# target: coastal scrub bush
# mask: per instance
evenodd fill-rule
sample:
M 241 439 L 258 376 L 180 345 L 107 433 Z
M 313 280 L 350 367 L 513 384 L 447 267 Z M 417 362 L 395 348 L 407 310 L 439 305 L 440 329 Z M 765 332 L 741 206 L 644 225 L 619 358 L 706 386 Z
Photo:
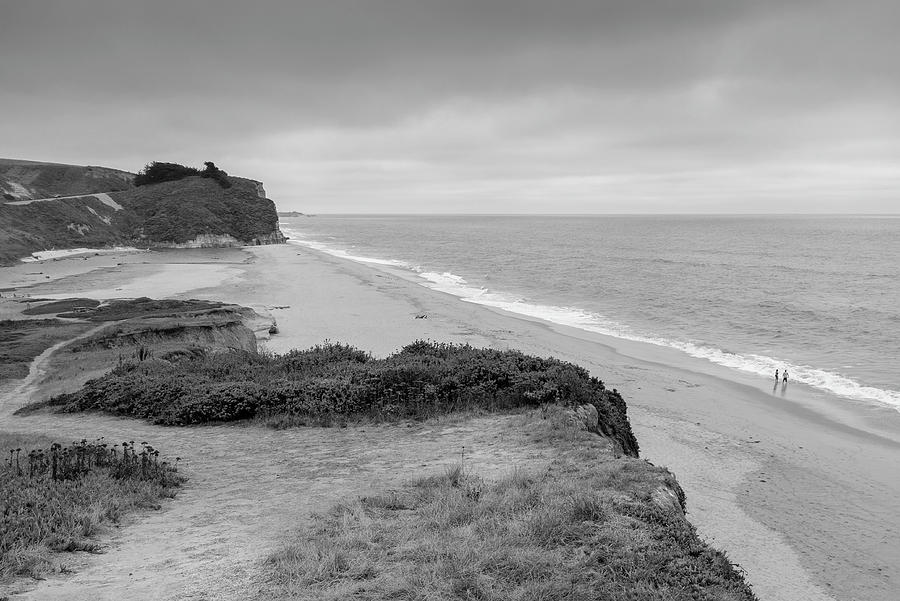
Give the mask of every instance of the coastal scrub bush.
M 175 163 L 159 162 L 154 161 L 145 166 L 134 178 L 134 186 L 141 186 L 171 181 L 177 181 L 193 176 L 213 179 L 223 188 L 229 188 L 233 185 L 229 180 L 226 172 L 220 169 L 212 162 L 205 162 L 205 167 L 202 171 L 195 168 Z
M 417 341 L 384 359 L 375 359 L 351 346 L 330 343 L 281 355 L 268 355 L 242 351 L 184 356 L 173 362 L 159 359 L 140 362 L 126 361 L 104 376 L 88 382 L 80 391 L 51 398 L 47 403 L 64 412 L 92 410 L 149 419 L 163 425 L 182 425 L 260 417 L 281 424 L 330 424 L 336 419 L 359 418 L 380 420 L 421 419 L 459 411 L 502 411 L 553 404 L 571 407 L 592 404 L 599 414 L 598 431 L 617 440 L 626 453 L 637 456 L 638 447 L 627 418 L 625 402 L 616 390 L 609 391 L 582 367 L 552 358 L 542 358 L 511 350 L 480 349 L 470 346 Z
M 195 168 L 174 163 L 158 162 L 154 161 L 145 166 L 134 178 L 134 186 L 141 186 L 160 183 L 168 181 L 175 181 L 183 179 L 187 177 L 199 175 L 201 173 Z
M 91 442 L 83 440 L 65 446 L 55 443 L 28 450 L 29 442 L 12 435 L 0 434 L 0 444 L 6 454 L 0 467 L 0 582 L 17 575 L 39 576 L 56 568 L 52 552 L 81 550 L 94 552 L 100 547 L 92 538 L 106 522 L 117 522 L 123 513 L 137 508 L 158 508 L 158 499 L 174 496 L 175 490 L 183 481 L 175 466 L 161 459 L 158 451 L 146 443 L 137 446 L 131 441 L 110 445 L 102 439 Z
M 204 170 L 199 173 L 201 177 L 213 179 L 217 183 L 224 189 L 230 188 L 232 184 L 228 178 L 226 172 L 217 168 L 213 162 L 206 161 Z

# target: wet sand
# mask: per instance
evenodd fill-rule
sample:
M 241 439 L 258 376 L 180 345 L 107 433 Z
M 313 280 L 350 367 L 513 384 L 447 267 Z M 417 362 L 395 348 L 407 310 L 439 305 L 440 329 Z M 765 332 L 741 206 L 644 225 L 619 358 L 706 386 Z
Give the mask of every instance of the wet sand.
M 418 338 L 516 349 L 578 362 L 624 395 L 643 457 L 673 470 L 688 495 L 688 516 L 703 536 L 741 565 L 761 600 L 894 600 L 900 585 L 900 517 L 894 509 L 900 494 L 900 415 L 896 411 L 866 406 L 827 396 L 797 384 L 772 388 L 773 381 L 739 374 L 677 352 L 557 326 L 463 302 L 454 297 L 425 288 L 390 268 L 362 265 L 291 245 L 244 249 L 222 249 L 65 259 L 0 270 L 0 289 L 16 287 L 2 296 L 30 294 L 36 297 L 93 296 L 92 289 L 124 296 L 175 296 L 215 299 L 248 305 L 278 321 L 279 333 L 265 343 L 278 353 L 328 340 L 348 343 L 383 356 Z M 14 430 L 18 418 L 2 418 L 1 428 Z

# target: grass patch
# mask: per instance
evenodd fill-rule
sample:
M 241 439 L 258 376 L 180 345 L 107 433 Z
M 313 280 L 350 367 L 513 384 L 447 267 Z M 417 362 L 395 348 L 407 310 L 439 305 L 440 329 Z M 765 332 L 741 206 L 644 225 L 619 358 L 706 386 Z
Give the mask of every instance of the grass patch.
M 128 360 L 103 377 L 88 382 L 80 391 L 51 398 L 47 403 L 64 412 L 94 410 L 149 419 L 164 425 L 181 425 L 255 418 L 278 425 L 329 425 L 355 418 L 380 420 L 421 419 L 462 411 L 501 411 L 551 404 L 567 406 L 594 405 L 599 418 L 595 429 L 619 442 L 624 452 L 637 457 L 638 447 L 627 418 L 624 400 L 579 366 L 554 359 L 529 356 L 517 351 L 486 349 L 418 341 L 385 359 L 372 359 L 368 354 L 348 346 L 329 344 L 281 355 L 235 352 L 190 354 L 137 362 Z
M 20 379 L 26 377 L 32 360 L 48 348 L 60 341 L 71 338 L 88 329 L 86 324 L 67 323 L 53 319 L 43 319 L 39 320 L 0 320 L 0 382 L 10 379 Z
M 52 443 L 46 438 L 0 433 L 0 449 L 5 454 L 0 469 L 0 582 L 19 576 L 41 577 L 45 573 L 62 571 L 58 551 L 97 551 L 101 549 L 95 538 L 106 524 L 119 521 L 123 514 L 138 509 L 159 508 L 159 499 L 173 496 L 183 480 L 173 466 L 159 458 L 158 451 L 143 443 L 137 446 L 132 443 L 108 444 L 101 440 L 90 443 L 86 440 L 66 446 Z
M 656 491 L 677 486 L 670 472 L 634 458 L 616 458 L 605 449 L 600 437 L 563 426 L 559 407 L 532 415 L 530 426 L 560 443 L 560 451 L 546 471 L 518 471 L 495 482 L 485 481 L 459 464 L 440 475 L 417 479 L 402 489 L 339 504 L 267 559 L 269 586 L 261 599 L 364 599 L 603 600 L 607 601 L 754 600 L 755 596 L 726 556 L 703 543 L 678 509 L 655 502 Z
M 186 300 L 167 299 L 159 300 L 142 297 L 137 299 L 119 300 L 114 300 L 104 304 L 97 304 L 85 311 L 65 313 L 60 314 L 60 317 L 75 317 L 96 322 L 117 321 L 138 318 L 147 318 L 172 317 L 212 311 L 226 306 L 222 302 L 190 299 Z
M 59 313 L 79 311 L 80 312 L 89 309 L 93 309 L 100 305 L 99 301 L 93 299 L 79 298 L 71 298 L 60 300 L 47 302 L 29 307 L 21 312 L 26 315 L 54 315 Z M 28 301 L 22 301 L 30 304 L 40 299 L 33 299 Z

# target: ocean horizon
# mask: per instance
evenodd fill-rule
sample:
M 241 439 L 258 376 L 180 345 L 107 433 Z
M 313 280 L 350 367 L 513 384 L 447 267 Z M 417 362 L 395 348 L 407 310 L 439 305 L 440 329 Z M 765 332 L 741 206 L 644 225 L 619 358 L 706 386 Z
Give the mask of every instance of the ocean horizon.
M 900 346 L 900 215 L 746 215 L 333 215 L 282 219 L 282 227 L 291 242 L 345 259 L 405 270 L 421 284 L 470 302 L 590 332 L 670 348 L 736 371 L 770 379 L 787 368 L 790 379 L 846 399 L 900 410 L 900 377 L 895 368 Z

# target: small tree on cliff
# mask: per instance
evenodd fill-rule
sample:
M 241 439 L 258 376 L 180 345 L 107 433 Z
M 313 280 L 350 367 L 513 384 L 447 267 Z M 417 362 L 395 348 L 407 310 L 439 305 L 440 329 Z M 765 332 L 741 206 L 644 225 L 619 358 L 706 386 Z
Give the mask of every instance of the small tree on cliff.
M 208 161 L 204 163 L 206 168 L 200 173 L 200 177 L 210 178 L 217 182 L 221 187 L 226 189 L 231 187 L 233 185 L 228 178 L 226 172 L 217 168 L 213 162 Z
M 134 186 L 140 186 L 159 183 L 169 181 L 176 181 L 191 176 L 199 175 L 199 171 L 195 168 L 173 163 L 158 162 L 154 161 L 149 164 L 140 172 L 136 176 L 134 180 Z

